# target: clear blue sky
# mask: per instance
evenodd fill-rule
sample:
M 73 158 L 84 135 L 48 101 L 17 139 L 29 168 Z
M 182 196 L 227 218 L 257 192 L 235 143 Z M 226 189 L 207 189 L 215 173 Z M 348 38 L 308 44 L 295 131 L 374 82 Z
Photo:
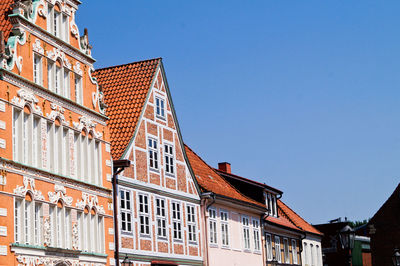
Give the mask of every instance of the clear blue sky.
M 399 17 L 400 1 L 319 1 L 244 1 L 240 0 L 213 1 L 140 0 L 84 1 L 78 12 L 78 24 L 81 29 L 87 26 L 97 68 L 162 56 L 184 140 L 213 167 L 220 161 L 230 161 L 234 173 L 266 183 L 284 191 L 283 200 L 311 223 L 321 223 L 341 216 L 356 220 L 371 217 L 391 194 L 400 180 L 400 22 Z

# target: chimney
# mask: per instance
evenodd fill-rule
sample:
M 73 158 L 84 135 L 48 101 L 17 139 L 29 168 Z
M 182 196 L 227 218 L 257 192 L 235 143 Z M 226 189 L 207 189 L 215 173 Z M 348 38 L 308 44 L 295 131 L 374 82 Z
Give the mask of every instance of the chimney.
M 218 164 L 218 169 L 227 173 L 231 173 L 231 164 L 227 162 L 221 162 L 219 163 Z

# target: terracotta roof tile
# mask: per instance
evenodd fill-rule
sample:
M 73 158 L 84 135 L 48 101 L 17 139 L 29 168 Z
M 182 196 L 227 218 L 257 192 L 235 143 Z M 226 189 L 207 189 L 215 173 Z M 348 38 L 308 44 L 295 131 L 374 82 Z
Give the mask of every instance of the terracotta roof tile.
M 12 25 L 8 17 L 8 16 L 11 12 L 11 6 L 14 2 L 14 0 L 1 0 L 0 3 L 0 31 L 3 31 L 5 40 L 7 40 L 11 32 L 12 26 Z
M 278 206 L 278 217 L 268 216 L 266 219 L 266 221 L 279 225 L 286 227 L 290 229 L 293 229 L 299 231 L 302 230 L 296 226 L 284 215 L 283 215 L 282 211 Z
M 309 232 L 315 234 L 322 235 L 322 233 L 315 228 L 310 224 L 307 222 L 295 212 L 280 200 L 278 200 L 278 206 L 281 211 L 286 215 L 291 222 L 304 231 Z
M 265 208 L 264 205 L 245 196 L 238 191 L 229 183 L 221 176 L 215 172 L 213 168 L 211 167 L 205 162 L 192 150 L 185 144 L 185 148 L 188 159 L 198 183 L 203 192 L 206 191 L 214 192 L 215 194 L 246 202 L 255 205 Z
M 108 124 L 111 136 L 111 152 L 113 159 L 120 159 L 133 136 L 149 90 L 158 66 L 162 58 L 157 58 L 144 61 L 135 62 L 129 64 L 111 67 L 96 70 L 94 74 L 103 90 L 105 101 L 108 106 L 107 115 L 110 119 Z

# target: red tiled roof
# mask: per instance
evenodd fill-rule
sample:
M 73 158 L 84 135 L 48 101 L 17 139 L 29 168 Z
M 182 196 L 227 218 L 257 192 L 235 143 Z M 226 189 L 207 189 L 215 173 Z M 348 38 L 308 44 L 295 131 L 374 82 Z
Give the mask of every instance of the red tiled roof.
M 322 235 L 322 233 L 315 228 L 310 224 L 307 222 L 295 212 L 280 200 L 278 200 L 278 206 L 291 222 L 304 231 L 309 232 L 315 234 Z
M 111 152 L 113 159 L 120 159 L 131 140 L 133 136 L 152 82 L 155 76 L 156 70 L 161 61 L 161 57 L 144 61 L 135 62 L 129 64 L 111 67 L 96 70 L 94 74 L 100 86 L 102 86 L 105 101 L 108 106 L 107 115 L 110 119 L 108 124 L 111 136 Z
M 15 3 L 14 2 L 14 0 L 1 0 L 0 3 L 0 31 L 3 31 L 5 40 L 7 40 L 11 32 L 12 26 L 12 25 L 8 17 L 11 11 L 11 4 Z
M 294 229 L 298 231 L 302 230 L 296 226 L 287 218 L 279 207 L 278 205 L 278 217 L 268 216 L 266 219 L 266 221 L 279 225 L 286 227 L 290 229 Z
M 215 194 L 246 202 L 255 205 L 265 208 L 264 205 L 245 196 L 238 191 L 223 178 L 218 174 L 192 150 L 186 145 L 185 146 L 186 153 L 190 164 L 192 168 L 197 181 L 199 185 L 203 191 L 207 191 L 214 192 Z

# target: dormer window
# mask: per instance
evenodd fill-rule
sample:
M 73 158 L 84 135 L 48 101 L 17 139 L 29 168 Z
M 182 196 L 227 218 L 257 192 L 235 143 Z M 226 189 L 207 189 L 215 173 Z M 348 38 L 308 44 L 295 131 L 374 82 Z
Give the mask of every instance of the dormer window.
M 277 208 L 276 199 L 276 195 L 271 193 L 266 193 L 265 196 L 266 205 L 268 210 L 269 215 L 275 217 L 277 217 Z

